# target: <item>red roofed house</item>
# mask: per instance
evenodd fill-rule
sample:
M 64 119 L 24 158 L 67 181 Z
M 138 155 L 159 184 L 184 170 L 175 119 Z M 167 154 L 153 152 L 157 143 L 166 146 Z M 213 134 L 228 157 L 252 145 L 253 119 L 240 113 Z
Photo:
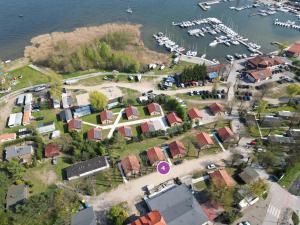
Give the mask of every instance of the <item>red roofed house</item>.
M 214 141 L 212 139 L 207 133 L 203 132 L 202 132 L 198 134 L 197 133 L 197 137 L 198 143 L 201 149 L 209 148 L 212 145 L 214 145 Z
M 261 81 L 270 79 L 272 76 L 272 71 L 268 68 L 265 69 L 253 70 L 248 71 L 246 75 L 246 76 L 250 81 L 254 83 L 259 82 Z
M 283 65 L 286 63 L 282 59 L 276 56 L 263 56 L 259 55 L 255 57 L 248 60 L 248 66 L 253 69 L 266 68 L 274 68 L 280 66 L 278 65 Z
M 141 130 L 143 134 L 145 133 L 158 131 L 163 129 L 163 126 L 160 120 L 156 120 L 152 121 L 148 121 L 141 124 Z
M 196 108 L 192 108 L 188 110 L 188 115 L 190 119 L 194 122 L 202 120 L 203 116 L 201 112 Z
M 232 131 L 229 127 L 225 127 L 223 128 L 219 128 L 217 131 L 219 137 L 220 137 L 223 142 L 230 141 L 234 139 L 234 135 Z
M 167 117 L 168 122 L 171 127 L 179 125 L 183 122 L 181 118 L 177 116 L 177 114 L 173 112 L 172 112 L 168 114 Z
M 153 166 L 157 164 L 158 162 L 163 161 L 166 159 L 164 154 L 161 148 L 157 147 L 153 147 L 149 149 L 148 148 L 147 155 L 148 159 L 149 159 L 151 166 Z
M 15 140 L 17 136 L 16 133 L 7 133 L 5 134 L 1 134 L 0 137 L 0 143 L 4 142 L 9 141 Z
M 167 225 L 164 219 L 160 213 L 160 212 L 155 210 L 150 212 L 144 216 L 142 216 L 136 220 L 129 224 L 132 225 Z
M 139 115 L 139 112 L 137 108 L 133 106 L 128 106 L 130 107 L 125 108 L 125 113 L 128 120 L 138 119 Z
M 124 173 L 126 176 L 130 176 L 135 175 L 140 173 L 141 167 L 140 163 L 137 157 L 138 156 L 132 155 L 128 155 L 128 156 L 122 159 L 121 161 L 121 165 L 123 169 Z
M 46 146 L 44 150 L 44 153 L 46 158 L 51 158 L 59 155 L 60 154 L 59 147 L 57 144 L 51 143 L 47 145 Z
M 187 152 L 185 147 L 182 142 L 181 142 L 177 140 L 175 141 L 174 141 L 170 143 L 169 142 L 169 147 L 172 158 L 180 158 L 185 156 Z
M 147 105 L 147 107 L 148 111 L 151 116 L 156 115 L 160 115 L 161 113 L 161 108 L 159 104 L 155 103 L 151 103 Z
M 297 57 L 299 57 L 300 55 L 300 43 L 295 43 L 291 46 L 290 46 L 286 52 L 288 56 Z
M 125 137 L 125 139 L 129 140 L 130 139 L 131 139 L 133 135 L 132 136 L 132 131 L 131 127 L 127 126 L 123 126 L 118 128 L 118 132 Z
M 87 133 L 87 139 L 93 141 L 91 140 L 97 141 L 101 141 L 103 138 L 102 133 L 100 128 L 91 128 Z
M 113 112 L 112 112 L 108 110 L 103 110 L 105 111 L 100 112 L 100 119 L 102 124 L 108 124 L 113 122 Z
M 209 200 L 204 203 L 200 204 L 204 212 L 207 216 L 209 221 L 213 221 L 218 217 L 224 212 L 224 209 L 220 206 L 214 201 L 211 201 Z
M 218 187 L 225 187 L 223 186 L 230 188 L 234 187 L 236 184 L 236 183 L 231 176 L 227 173 L 226 169 L 219 169 L 221 170 L 217 170 L 212 173 L 209 174 L 211 178 L 213 183 Z
M 220 115 L 224 113 L 225 111 L 224 107 L 222 107 L 224 106 L 218 103 L 214 103 L 210 105 L 209 108 L 212 114 L 215 115 Z
M 68 130 L 69 132 L 73 131 L 77 131 L 80 132 L 82 129 L 82 120 L 74 118 L 68 122 Z

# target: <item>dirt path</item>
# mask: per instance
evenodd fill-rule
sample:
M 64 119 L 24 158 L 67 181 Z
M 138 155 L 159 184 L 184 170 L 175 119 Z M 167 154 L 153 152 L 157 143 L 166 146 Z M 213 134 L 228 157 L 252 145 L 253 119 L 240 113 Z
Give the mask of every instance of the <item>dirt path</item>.
M 0 134 L 3 129 L 4 129 L 6 125 L 7 119 L 9 116 L 11 112 L 15 102 L 15 99 L 14 98 L 10 98 L 7 102 L 4 102 L 0 104 L 0 105 Z
M 213 155 L 209 155 L 199 158 L 183 162 L 182 164 L 172 167 L 170 173 L 166 175 L 160 175 L 156 172 L 150 174 L 130 181 L 128 183 L 119 185 L 116 189 L 112 190 L 113 191 L 103 193 L 98 196 L 91 197 L 87 196 L 85 197 L 88 202 L 94 207 L 95 211 L 99 211 L 106 210 L 113 205 L 125 201 L 132 205 L 134 203 L 144 195 L 142 188 L 150 184 L 157 185 L 166 181 L 172 179 L 176 177 L 182 177 L 192 173 L 194 170 L 204 169 L 208 162 L 221 163 L 221 159 L 229 159 L 231 155 L 230 151 L 226 151 Z

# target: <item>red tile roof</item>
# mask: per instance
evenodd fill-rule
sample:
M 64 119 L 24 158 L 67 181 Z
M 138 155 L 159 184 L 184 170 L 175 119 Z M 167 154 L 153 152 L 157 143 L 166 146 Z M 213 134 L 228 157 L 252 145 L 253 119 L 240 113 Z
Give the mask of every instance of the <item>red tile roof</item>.
M 111 122 L 113 114 L 112 112 L 108 110 L 103 110 L 105 111 L 100 112 L 100 118 L 101 122 L 105 121 L 106 120 L 110 120 Z
M 201 204 L 201 207 L 207 216 L 209 220 L 210 221 L 214 221 L 218 216 L 224 212 L 224 209 L 216 203 L 211 201 L 207 201 L 207 202 Z
M 8 133 L 0 135 L 0 142 L 8 140 L 12 140 L 16 139 L 16 133 Z
M 68 122 L 68 131 L 77 130 L 82 129 L 82 121 L 78 119 L 73 118 L 73 119 Z
M 266 67 L 278 65 L 282 64 L 286 64 L 285 63 L 283 60 L 276 56 L 275 57 L 265 56 L 257 55 L 259 56 L 257 56 L 253 58 L 248 60 L 248 62 L 257 67 L 259 66 L 263 66 Z
M 234 136 L 234 135 L 232 131 L 229 127 L 223 127 L 225 128 L 221 128 L 217 130 L 217 132 L 220 138 L 224 141 Z
M 172 125 L 174 123 L 181 123 L 183 122 L 181 118 L 178 117 L 176 113 L 172 112 L 167 115 L 167 119 L 170 125 Z
M 210 105 L 209 108 L 211 112 L 215 115 L 215 114 L 220 113 L 225 111 L 223 105 L 222 105 L 218 103 L 214 103 Z
M 46 145 L 44 152 L 46 158 L 57 156 L 58 156 L 60 152 L 59 150 L 59 146 L 56 144 L 51 143 L 51 144 Z
M 150 114 L 154 112 L 156 112 L 160 113 L 160 108 L 159 104 L 155 103 L 151 103 L 147 105 L 148 111 Z
M 181 142 L 177 140 L 175 141 L 174 141 L 170 143 L 169 142 L 169 146 L 170 152 L 173 158 L 177 156 L 178 155 L 186 155 L 186 149 L 182 142 Z
M 202 133 L 197 134 L 197 139 L 201 147 L 208 145 L 213 145 L 214 143 L 214 142 L 210 136 L 206 133 L 204 132 L 200 132 Z
M 149 127 L 148 122 L 145 122 L 141 124 L 141 130 L 143 134 L 149 132 L 150 131 Z
M 102 140 L 102 133 L 100 128 L 91 128 L 87 133 L 87 139 L 90 140 Z
M 221 170 L 217 170 L 212 173 L 209 174 L 211 178 L 213 183 L 218 187 L 226 186 L 227 187 L 233 187 L 237 184 L 236 183 L 231 176 L 227 173 L 226 169 L 219 169 Z
M 203 118 L 203 116 L 201 112 L 196 108 L 192 108 L 188 110 L 188 114 L 190 118 L 190 119 L 194 120 L 192 119 L 199 119 Z
M 253 77 L 256 81 L 259 80 L 263 80 L 267 78 L 272 76 L 272 71 L 268 68 L 265 69 L 255 70 L 248 71 L 248 74 Z
M 123 126 L 118 128 L 118 132 L 125 137 L 132 137 L 132 132 L 131 127 L 127 126 Z
M 141 165 L 140 167 L 140 163 L 137 157 L 138 156 L 132 155 L 128 155 L 128 156 L 122 159 L 121 162 L 122 167 L 125 173 L 126 174 L 132 171 L 140 171 Z
M 147 154 L 147 156 L 149 160 L 151 165 L 152 165 L 157 162 L 160 161 L 164 161 L 166 159 L 164 154 L 161 148 L 157 147 L 153 147 L 153 148 L 148 149 Z
M 300 54 L 300 43 L 294 43 L 292 46 L 291 45 L 287 51 L 290 53 L 295 54 Z
M 139 114 L 138 109 L 136 107 L 132 106 L 127 106 L 129 107 L 125 108 L 125 113 L 127 117 L 128 118 L 132 116 L 138 116 Z
M 209 73 L 216 72 L 220 72 L 221 69 L 225 68 L 225 65 L 223 64 L 219 64 L 217 65 L 208 66 L 207 68 L 207 72 Z
M 144 216 L 141 217 L 130 224 L 131 225 L 167 225 L 164 219 L 160 213 L 159 211 L 152 211 L 150 212 Z

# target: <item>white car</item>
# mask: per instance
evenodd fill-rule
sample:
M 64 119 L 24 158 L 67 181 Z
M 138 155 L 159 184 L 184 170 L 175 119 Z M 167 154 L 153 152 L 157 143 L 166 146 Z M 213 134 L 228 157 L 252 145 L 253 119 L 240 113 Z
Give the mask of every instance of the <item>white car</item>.
M 207 165 L 207 169 L 212 170 L 212 169 L 216 169 L 216 165 L 212 163 L 212 164 Z

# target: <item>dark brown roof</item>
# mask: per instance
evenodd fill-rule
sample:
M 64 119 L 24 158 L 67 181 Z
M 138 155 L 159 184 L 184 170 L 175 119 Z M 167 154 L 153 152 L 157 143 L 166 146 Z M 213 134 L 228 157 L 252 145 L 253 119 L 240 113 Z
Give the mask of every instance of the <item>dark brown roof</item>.
M 186 153 L 186 149 L 182 142 L 177 140 L 175 141 L 174 141 L 170 143 L 169 144 L 170 154 L 171 152 L 172 157 L 176 157 L 178 155 L 185 155 Z
M 45 150 L 45 156 L 46 158 L 53 157 L 59 155 L 60 151 L 59 150 L 59 146 L 56 144 L 51 143 L 51 144 L 46 145 Z

